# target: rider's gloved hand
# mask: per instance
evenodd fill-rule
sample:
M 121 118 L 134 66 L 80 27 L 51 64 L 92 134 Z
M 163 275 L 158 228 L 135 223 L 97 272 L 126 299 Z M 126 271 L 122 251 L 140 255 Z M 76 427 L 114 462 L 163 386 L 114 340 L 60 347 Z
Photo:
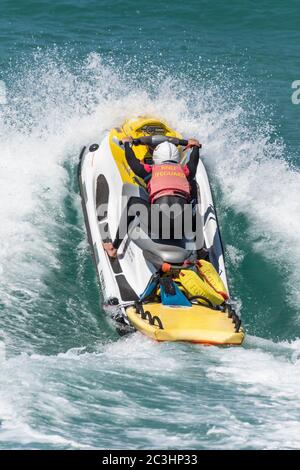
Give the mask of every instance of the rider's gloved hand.
M 194 138 L 188 140 L 188 146 L 195 146 L 199 147 L 201 146 L 200 142 L 196 139 L 192 139 Z
M 128 143 L 132 143 L 133 139 L 131 136 L 129 136 L 122 139 L 123 144 Z

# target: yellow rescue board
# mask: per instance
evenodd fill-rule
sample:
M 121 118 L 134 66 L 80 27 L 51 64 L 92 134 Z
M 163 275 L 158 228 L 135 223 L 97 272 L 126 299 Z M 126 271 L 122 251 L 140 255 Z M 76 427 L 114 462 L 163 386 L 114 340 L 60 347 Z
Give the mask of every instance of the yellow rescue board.
M 130 322 L 137 330 L 151 338 L 160 341 L 184 341 L 215 345 L 241 345 L 244 339 L 245 334 L 242 328 L 237 332 L 233 319 L 228 317 L 228 313 L 210 309 L 201 305 L 194 305 L 191 307 L 171 307 L 160 304 L 150 303 L 143 306 L 146 318 L 143 319 L 141 314 L 137 312 L 136 307 L 129 307 L 126 311 Z

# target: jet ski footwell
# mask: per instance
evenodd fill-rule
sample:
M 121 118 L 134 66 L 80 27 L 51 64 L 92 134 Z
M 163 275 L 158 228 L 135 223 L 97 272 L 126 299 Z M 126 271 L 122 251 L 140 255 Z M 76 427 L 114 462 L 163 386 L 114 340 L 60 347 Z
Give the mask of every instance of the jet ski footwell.
M 138 304 L 127 308 L 126 311 L 129 322 L 139 331 L 157 341 L 186 341 L 196 343 L 222 345 L 239 345 L 243 342 L 244 336 L 244 331 L 240 326 L 238 317 L 229 309 L 225 311 L 215 310 L 209 308 L 201 305 L 194 305 L 191 307 L 177 308 L 154 303 L 144 304 L 145 305 Z

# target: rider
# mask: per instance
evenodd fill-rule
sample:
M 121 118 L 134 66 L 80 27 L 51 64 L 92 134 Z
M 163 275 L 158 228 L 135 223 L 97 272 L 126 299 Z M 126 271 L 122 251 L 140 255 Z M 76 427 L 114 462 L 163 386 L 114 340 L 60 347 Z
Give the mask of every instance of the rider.
M 148 184 L 149 198 L 149 202 L 137 197 L 131 197 L 128 202 L 127 207 L 122 215 L 114 242 L 103 243 L 104 248 L 110 257 L 115 257 L 123 239 L 120 235 L 120 227 L 124 227 L 124 217 L 127 229 L 132 220 L 135 218 L 135 214 L 128 216 L 129 209 L 135 204 L 144 206 L 149 214 L 151 205 L 165 203 L 171 205 L 179 201 L 188 202 L 190 198 L 191 186 L 196 174 L 197 167 L 199 160 L 199 150 L 201 145 L 197 139 L 188 139 L 188 147 L 193 147 L 189 161 L 185 166 L 180 165 L 180 154 L 176 146 L 172 143 L 166 141 L 159 144 L 153 152 L 153 165 L 146 164 L 140 161 L 135 155 L 132 149 L 131 145 L 133 141 L 132 137 L 125 137 L 122 141 L 124 145 L 126 159 L 129 166 L 134 173 Z

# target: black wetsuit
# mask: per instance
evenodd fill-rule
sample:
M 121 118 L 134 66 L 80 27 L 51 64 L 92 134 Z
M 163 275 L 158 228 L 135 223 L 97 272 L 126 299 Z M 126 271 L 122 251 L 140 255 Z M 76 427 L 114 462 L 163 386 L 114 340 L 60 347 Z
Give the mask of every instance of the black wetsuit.
M 136 216 L 139 216 L 139 207 L 147 212 L 148 220 L 148 224 L 150 221 L 150 212 L 151 206 L 150 202 L 137 197 L 131 197 L 128 202 L 126 208 L 121 216 L 119 225 L 114 242 L 113 243 L 114 248 L 118 249 L 126 235 L 129 224 L 133 221 Z M 127 162 L 132 171 L 139 177 L 143 179 L 147 184 L 151 178 L 151 165 L 144 164 L 136 157 L 132 148 L 127 141 L 125 144 L 125 154 Z M 198 164 L 200 155 L 199 151 L 199 147 L 195 146 L 192 151 L 190 157 L 189 162 L 185 165 L 188 169 L 187 180 L 191 183 L 191 187 L 196 174 Z M 174 196 L 174 202 L 178 203 L 178 197 Z M 136 206 L 137 211 L 131 210 L 133 206 Z M 191 189 L 193 194 L 193 186 Z
M 125 144 L 125 154 L 127 162 L 132 171 L 138 176 L 147 181 L 151 175 L 151 171 L 147 171 L 147 168 L 151 165 L 145 165 L 135 156 L 134 152 L 127 141 Z M 192 151 L 190 157 L 189 161 L 186 165 L 189 171 L 187 178 L 190 183 L 195 177 L 200 155 L 199 151 L 199 147 L 195 146 Z

